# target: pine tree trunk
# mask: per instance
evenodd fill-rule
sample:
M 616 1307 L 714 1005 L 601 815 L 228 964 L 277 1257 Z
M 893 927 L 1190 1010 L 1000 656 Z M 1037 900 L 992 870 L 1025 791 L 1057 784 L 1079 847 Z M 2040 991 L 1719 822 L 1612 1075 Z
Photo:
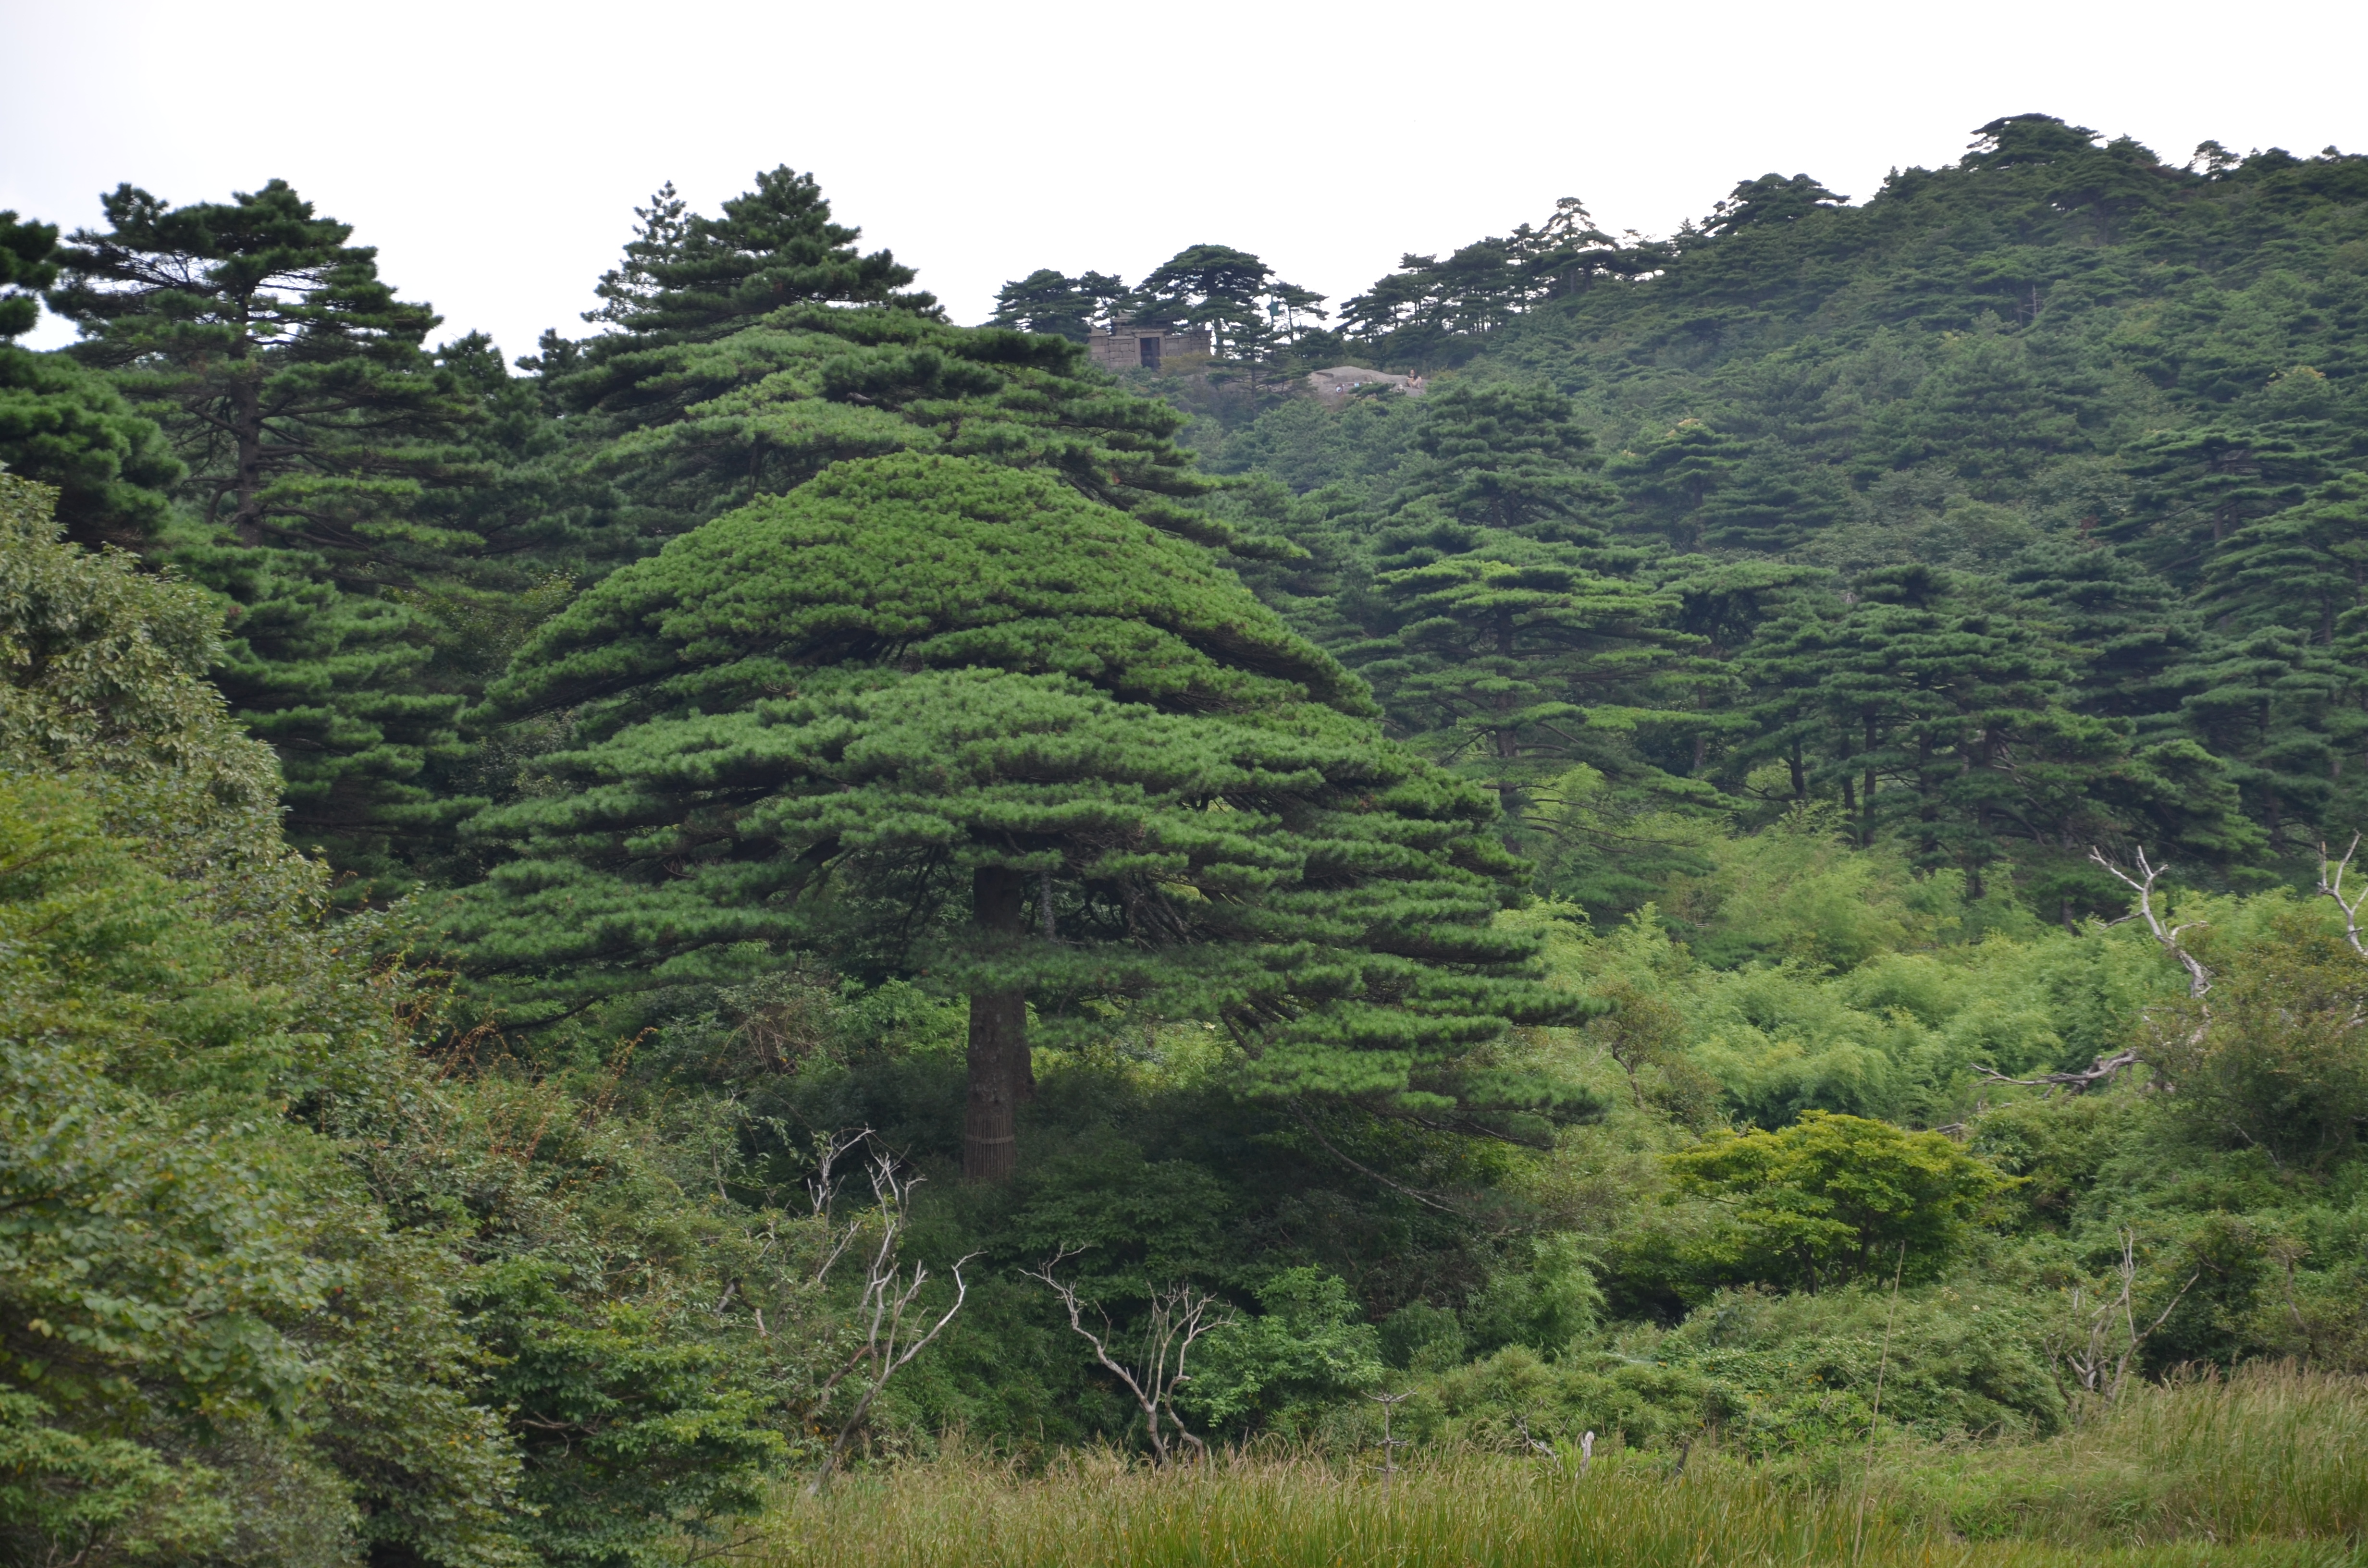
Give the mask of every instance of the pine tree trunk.
M 1008 990 L 971 994 L 967 1061 L 968 1083 L 962 1159 L 962 1176 L 969 1182 L 1000 1182 L 1016 1172 L 1016 1105 L 1034 1087 L 1025 1028 L 1025 992 Z M 1019 872 L 999 868 L 984 868 L 973 873 L 973 922 L 990 947 L 1019 940 L 1023 927 L 1024 881 Z
M 1869 716 L 1864 722 L 1864 748 L 1870 758 L 1869 764 L 1864 770 L 1861 803 L 1862 815 L 1859 844 L 1861 848 L 1871 846 L 1873 827 L 1877 773 L 1872 759 L 1878 739 L 1876 722 Z
M 1500 717 L 1500 726 L 1494 734 L 1494 748 L 1500 762 L 1509 765 L 1519 755 L 1519 744 L 1511 727 L 1504 725 L 1503 716 L 1509 714 L 1519 703 L 1519 695 L 1510 688 L 1497 695 L 1493 707 Z M 1510 681 L 1516 633 L 1510 607 L 1499 607 L 1496 617 L 1495 631 L 1497 657 L 1507 663 L 1506 676 Z M 1519 793 L 1508 765 L 1497 788 L 1500 809 L 1508 825 L 1518 819 Z
M 235 506 L 230 521 L 233 534 L 242 545 L 254 549 L 266 542 L 257 498 L 262 485 L 263 422 L 258 388 L 245 364 L 235 366 L 231 393 L 235 456 L 233 488 Z

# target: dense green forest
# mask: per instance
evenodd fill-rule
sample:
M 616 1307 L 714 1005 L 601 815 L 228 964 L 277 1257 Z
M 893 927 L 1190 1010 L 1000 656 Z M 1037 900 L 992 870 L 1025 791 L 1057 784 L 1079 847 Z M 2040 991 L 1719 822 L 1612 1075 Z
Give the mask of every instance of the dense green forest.
M 2368 1374 L 2368 874 L 2347 850 L 2368 814 L 2368 156 L 2199 149 L 2189 164 L 2036 114 L 1987 124 L 1954 166 L 1898 171 L 1855 205 L 1806 176 L 1761 176 L 1666 240 L 1604 233 L 1578 201 L 1330 302 L 1235 247 L 1195 243 L 1142 279 L 1028 270 L 965 327 L 786 166 L 710 215 L 657 192 L 585 323 L 513 363 L 380 276 L 381 257 L 284 183 L 181 206 L 126 184 L 90 231 L 0 220 L 0 1562 L 623 1567 L 695 1560 L 823 1528 L 783 1488 L 979 1454 L 1034 1474 L 1091 1450 L 1165 1468 L 1233 1447 L 1391 1464 L 1422 1453 L 1721 1460 L 1814 1487 L 1876 1438 L 2007 1456 L 2147 1420 L 2149 1392 L 2283 1358 L 2314 1374 Z M 1117 322 L 1207 332 L 1211 353 L 1107 373 L 1084 345 Z M 1304 373 L 1340 364 L 1420 374 L 1318 396 Z M 44 304 L 80 330 L 60 353 L 17 347 Z M 2361 1532 L 2356 1496 L 2292 1528 Z

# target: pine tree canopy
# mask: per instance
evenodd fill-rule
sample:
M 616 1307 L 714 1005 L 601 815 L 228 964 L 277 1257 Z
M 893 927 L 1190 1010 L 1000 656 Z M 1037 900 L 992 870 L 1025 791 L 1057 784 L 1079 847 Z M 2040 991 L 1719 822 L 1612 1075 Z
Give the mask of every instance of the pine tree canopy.
M 58 231 L 54 225 L 19 220 L 15 211 L 0 210 L 0 467 L 61 490 L 58 514 L 70 537 L 84 544 L 134 543 L 154 532 L 167 503 L 158 488 L 176 483 L 184 474 L 153 423 L 130 412 L 117 390 L 100 377 L 79 373 L 70 359 L 29 353 L 7 341 L 30 329 L 39 319 L 41 291 L 56 280 Z
M 2078 658 L 2074 706 L 2085 711 L 2138 721 L 2142 732 L 2160 728 L 2159 716 L 2175 711 L 2186 678 L 2180 672 L 2202 639 L 2196 616 L 2181 609 L 2169 584 L 2110 545 L 2078 544 L 2060 540 L 2042 540 L 2018 552 L 2001 579 L 2031 616 Z
M 1250 1056 L 1246 1080 L 1266 1093 L 1350 1095 L 1406 1106 L 1448 1107 L 1459 1095 L 1457 1062 L 1511 1022 L 1568 1015 L 1577 1005 L 1527 980 L 1530 945 L 1491 925 L 1521 873 L 1491 836 L 1492 801 L 1382 739 L 1360 684 L 1261 608 L 1203 551 L 1038 475 L 962 458 L 909 454 L 839 464 L 798 491 L 723 517 L 602 582 L 536 636 L 491 697 L 506 712 L 572 708 L 575 745 L 546 759 L 555 791 L 493 812 L 478 825 L 516 850 L 460 922 L 476 970 L 509 986 L 521 1017 L 548 1017 L 617 989 L 716 973 L 793 937 L 973 998 L 972 1174 L 1008 1170 L 1008 1103 L 981 1129 L 981 1097 L 1026 1092 L 1019 997 L 1066 1034 L 1178 1020 L 1224 1022 Z
M 61 355 L 34 353 L 0 342 L 0 460 L 12 472 L 58 488 L 57 516 L 70 539 L 85 545 L 144 543 L 161 530 L 169 503 L 167 492 L 188 473 L 154 421 L 134 411 L 113 383 Z
M 2315 632 L 2317 642 L 2332 646 L 2340 617 L 2368 600 L 2368 474 L 2354 472 L 2315 489 L 2304 502 L 2253 523 L 2228 539 L 2205 567 L 2203 598 L 2207 606 L 2233 614 L 2241 625 L 2300 627 Z
M 1451 383 L 1426 401 L 1414 434 L 1414 449 L 1420 454 L 1395 494 L 1401 508 L 1421 506 L 1468 526 L 1518 531 L 1543 538 L 1600 542 L 1601 531 L 1593 516 L 1611 503 L 1615 493 L 1597 476 L 1604 462 L 1569 398 L 1542 385 Z
M 1136 322 L 1171 328 L 1203 327 L 1210 332 L 1213 352 L 1221 358 L 1256 365 L 1271 360 L 1280 350 L 1314 330 L 1313 324 L 1328 314 L 1322 307 L 1326 296 L 1281 279 L 1258 256 L 1228 245 L 1201 244 L 1188 247 L 1156 267 L 1112 307 Z
M 2248 837 L 2229 779 L 2209 756 L 2183 738 L 2135 745 L 2130 722 L 2080 712 L 2071 705 L 2071 669 L 2038 624 L 1964 582 L 1928 567 L 1904 566 L 1866 574 L 1842 597 L 1804 597 L 1765 627 L 1737 663 L 1758 699 L 1754 741 L 1737 748 L 1736 764 L 1770 757 L 1788 759 L 1798 795 L 1821 788 L 1838 792 L 1863 844 L 1889 826 L 1929 865 L 1959 864 L 1978 885 L 1982 868 L 2005 855 L 2009 843 L 2033 874 L 2088 883 L 2072 847 L 2135 834 L 2143 841 L 2223 855 L 2239 851 Z
M 1268 290 L 1274 271 L 1258 256 L 1228 245 L 1202 244 L 1187 247 L 1146 275 L 1121 305 L 1141 322 L 1210 327 L 1220 353 L 1236 335 L 1256 330 L 1262 321 L 1257 300 Z
M 586 513 L 580 549 L 597 563 L 630 559 L 757 497 L 790 492 L 834 462 L 901 451 L 938 452 L 1055 472 L 1083 494 L 1214 542 L 1230 537 L 1224 527 L 1180 504 L 1210 489 L 1172 438 L 1184 418 L 1166 403 L 1117 392 L 1088 368 L 1082 350 L 1065 340 L 1005 330 L 954 327 L 911 310 L 804 304 L 771 312 L 720 339 L 617 348 L 555 383 L 562 397 L 600 395 L 585 408 L 579 461 L 615 492 Z
M 1186 420 L 1167 403 L 1117 392 L 1066 337 L 949 325 L 928 294 L 895 292 L 914 276 L 883 253 L 858 254 L 857 230 L 835 224 L 813 178 L 778 168 L 713 218 L 687 214 L 669 187 L 637 210 L 637 236 L 600 289 L 609 303 L 590 315 L 616 330 L 575 345 L 549 334 L 534 361 L 552 401 L 571 415 L 564 533 L 541 549 L 595 574 L 653 551 L 673 538 L 762 496 L 790 492 L 834 462 L 901 451 L 941 452 L 1056 472 L 1083 494 L 1212 542 L 1233 541 L 1224 526 L 1182 505 L 1210 489 L 1172 438 Z M 1069 289 L 1118 292 L 1116 278 L 1054 276 L 1068 308 L 1092 304 Z
M 57 270 L 54 257 L 59 232 L 54 225 L 20 220 L 15 210 L 0 210 L 0 343 L 22 335 L 38 322 L 40 306 L 38 291 L 53 282 Z
M 1630 574 L 1641 552 L 1608 547 L 1595 517 L 1612 499 L 1590 437 L 1574 424 L 1571 400 L 1545 387 L 1452 384 L 1426 398 L 1392 508 L 1372 534 L 1372 587 L 1342 608 L 1362 624 L 1364 637 L 1343 643 L 1343 653 L 1374 686 L 1394 722 L 1421 751 L 1496 791 L 1526 851 L 1544 855 L 1552 809 L 1569 793 L 1556 785 L 1577 769 L 1701 797 L 1713 792 L 1633 758 L 1626 746 L 1637 728 L 1687 723 L 1686 715 L 1660 710 L 1663 700 L 1683 695 L 1669 680 L 1689 640 L 1668 627 L 1677 598 Z
M 352 226 L 319 216 L 284 180 L 226 202 L 175 207 L 128 185 L 104 199 L 108 232 L 79 231 L 62 257 L 65 278 L 51 302 L 84 330 L 74 354 L 84 362 L 114 369 L 133 398 L 161 417 L 190 462 L 200 513 L 247 547 L 277 541 L 321 552 L 341 581 L 373 585 L 401 578 L 406 546 L 443 549 L 456 542 L 411 525 L 403 506 L 428 484 L 449 480 L 447 441 L 472 415 L 465 398 L 421 348 L 438 319 L 428 306 L 400 301 L 376 272 L 374 249 L 346 245 Z
M 864 255 L 855 248 L 861 230 L 835 223 L 814 176 L 782 166 L 757 175 L 755 188 L 723 203 L 720 217 L 683 216 L 668 185 L 644 211 L 643 244 L 628 257 L 647 287 L 616 315 L 627 341 L 637 343 L 709 338 L 728 334 L 748 319 L 787 305 L 812 302 L 887 304 L 934 315 L 936 301 L 926 293 L 897 293 L 916 276 L 884 250 Z M 609 340 L 596 340 L 596 351 L 607 348 Z
M 1106 320 L 1113 305 L 1129 292 L 1121 278 L 1089 271 L 1073 278 L 1053 268 L 1040 268 L 1024 278 L 1008 281 L 996 294 L 996 309 L 986 324 L 1068 338 L 1080 343 L 1087 341 L 1098 325 Z
M 1714 235 L 1729 233 L 1752 224 L 1790 223 L 1815 213 L 1829 211 L 1847 204 L 1848 198 L 1838 196 L 1808 175 L 1799 173 L 1788 179 L 1772 172 L 1737 185 L 1728 198 L 1718 203 L 1711 219 L 1702 227 L 1703 233 Z
M 2247 810 L 2266 830 L 2271 848 L 2287 850 L 2310 843 L 2344 777 L 2339 760 L 2368 733 L 2359 699 L 2360 676 L 2346 649 L 2325 646 L 2315 624 L 2307 631 L 2281 626 L 2214 641 L 2201 650 L 2190 671 L 2194 687 L 2180 703 L 2188 729 L 2225 765 L 2227 776 L 2242 793 Z M 2300 619 L 2317 620 L 2317 607 L 2305 603 Z
M 173 550 L 190 574 L 234 604 L 232 642 L 218 677 L 235 711 L 280 753 L 291 829 L 300 844 L 327 848 L 343 869 L 393 875 L 390 837 L 431 831 L 471 809 L 469 799 L 439 799 L 418 781 L 427 766 L 461 750 L 452 723 L 461 700 L 424 682 L 437 631 L 398 595 L 439 584 L 484 541 L 434 513 L 432 497 L 492 482 L 494 469 L 461 442 L 482 413 L 472 390 L 422 347 L 438 319 L 428 306 L 402 301 L 377 274 L 374 250 L 347 245 L 351 226 L 319 215 L 283 180 L 230 200 L 176 207 L 128 185 L 104 199 L 108 230 L 74 233 L 51 304 L 82 327 L 75 358 L 109 370 L 141 412 L 155 416 L 190 469 L 182 489 L 202 527 Z

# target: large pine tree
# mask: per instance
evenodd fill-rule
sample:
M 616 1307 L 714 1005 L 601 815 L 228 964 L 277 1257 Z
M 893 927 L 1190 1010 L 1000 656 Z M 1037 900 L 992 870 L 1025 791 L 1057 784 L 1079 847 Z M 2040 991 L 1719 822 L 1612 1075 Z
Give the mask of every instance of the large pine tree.
M 557 790 L 494 812 L 479 825 L 515 855 L 465 906 L 459 929 L 473 969 L 528 1022 L 642 986 L 719 976 L 797 943 L 969 997 L 971 1033 L 965 1172 L 990 1180 L 1013 1170 L 1014 1103 L 1030 1091 L 1026 1014 L 1067 1036 L 1181 1019 L 1224 1028 L 1245 1053 L 1243 1083 L 1265 1094 L 1343 1096 L 1445 1113 L 1467 1095 L 1466 1054 L 1510 1023 L 1570 1015 L 1575 1006 L 1526 980 L 1528 945 L 1491 923 L 1522 873 L 1494 839 L 1492 799 L 1384 741 L 1360 683 L 1269 613 L 1203 549 L 1034 475 L 969 459 L 911 454 L 839 464 L 797 491 L 717 520 L 603 581 L 534 638 L 493 697 L 506 713 L 572 710 L 575 744 L 545 759 Z
M 2107 531 L 2182 587 L 2192 588 L 2223 543 L 2255 522 L 2295 505 L 2341 462 L 2328 432 L 2306 422 L 2279 421 L 2262 425 L 2216 421 L 2209 425 L 2151 435 L 2133 444 L 2122 460 L 2136 483 L 2129 513 L 2109 524 Z
M 2184 670 L 2203 640 L 2198 617 L 2182 607 L 2170 585 L 2114 547 L 2099 541 L 2049 538 L 2035 541 L 2013 557 L 2003 575 L 2003 586 L 2021 605 L 2020 614 L 2043 625 L 2077 663 L 2071 705 L 2084 712 L 2131 720 L 2144 734 L 2164 730 L 2188 684 Z
M 2354 472 L 2316 488 L 2302 503 L 2247 525 L 2215 548 L 2204 565 L 2201 601 L 2242 627 L 2284 627 L 2303 631 L 2326 647 L 2335 644 L 2337 624 L 2346 613 L 2368 600 L 2368 473 Z
M 277 750 L 287 778 L 288 830 L 299 845 L 323 846 L 347 870 L 394 876 L 390 843 L 453 818 L 468 802 L 437 799 L 416 781 L 430 760 L 459 750 L 454 721 L 461 700 L 422 681 L 435 631 L 403 597 L 445 574 L 483 540 L 438 521 L 421 504 L 431 494 L 487 477 L 455 443 L 478 413 L 467 389 L 422 347 L 438 319 L 427 305 L 402 301 L 377 273 L 374 249 L 348 245 L 351 226 L 322 216 L 282 180 L 248 194 L 177 208 L 128 185 L 104 199 L 108 230 L 75 233 L 51 303 L 82 327 L 76 358 L 109 372 L 141 409 L 159 420 L 190 470 L 182 489 L 199 526 L 172 553 L 195 577 L 233 602 L 233 641 L 217 677 L 236 713 Z
M 2273 626 L 2240 635 L 2210 639 L 2186 669 L 2192 690 L 2181 700 L 2181 717 L 2240 790 L 2248 813 L 2266 831 L 2270 848 L 2293 857 L 2306 853 L 2321 837 L 2340 835 L 2358 808 L 2358 768 L 2346 779 L 2344 762 L 2359 756 L 2368 732 L 2359 701 L 2362 685 L 2350 649 L 2321 644 L 2314 608 L 2305 605 L 2300 617 L 2309 631 Z

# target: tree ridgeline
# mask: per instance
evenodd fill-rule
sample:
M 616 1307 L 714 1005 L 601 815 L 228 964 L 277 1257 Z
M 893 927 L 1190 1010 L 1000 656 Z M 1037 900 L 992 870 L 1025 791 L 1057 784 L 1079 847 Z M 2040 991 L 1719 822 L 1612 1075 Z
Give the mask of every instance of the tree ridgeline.
M 1604 483 L 1587 520 L 1634 562 L 1610 572 L 1665 598 L 1634 630 L 1667 642 L 1606 643 L 1545 692 L 1592 716 L 1537 756 L 1584 759 L 1589 773 L 1538 771 L 1520 817 L 1550 886 L 1613 915 L 1648 895 L 1614 869 L 1638 856 L 1675 864 L 1704 812 L 1756 826 L 1804 804 L 1840 811 L 1863 842 L 1901 834 L 1928 868 L 1952 867 L 2065 920 L 2117 907 L 2123 892 L 2085 858 L 2090 843 L 2155 845 L 2214 881 L 2309 873 L 2314 845 L 2361 817 L 2368 690 L 2352 673 L 2368 608 L 2362 558 L 2360 374 L 2351 324 L 2368 306 L 2368 158 L 2203 151 L 2187 170 L 2044 115 L 1992 121 L 1953 168 L 1902 171 L 1854 207 L 1806 176 L 1753 180 L 1637 267 L 1600 236 L 1546 272 L 1534 237 L 1490 260 L 1478 250 L 1349 304 L 1361 355 L 1434 374 L 1429 399 L 1282 400 L 1195 437 L 1219 471 L 1270 479 L 1299 498 L 1257 504 L 1324 567 L 1257 579 L 1288 619 L 1377 679 L 1399 732 L 1441 756 L 1472 744 L 1399 682 L 1404 655 L 1364 662 L 1410 628 L 1438 642 L 1424 676 L 1532 711 L 1477 644 L 1456 648 L 1445 624 L 1394 623 L 1374 591 L 1407 565 L 1383 520 L 1414 505 L 1455 387 L 1520 387 L 1601 441 L 1605 461 L 1561 458 L 1567 478 Z

